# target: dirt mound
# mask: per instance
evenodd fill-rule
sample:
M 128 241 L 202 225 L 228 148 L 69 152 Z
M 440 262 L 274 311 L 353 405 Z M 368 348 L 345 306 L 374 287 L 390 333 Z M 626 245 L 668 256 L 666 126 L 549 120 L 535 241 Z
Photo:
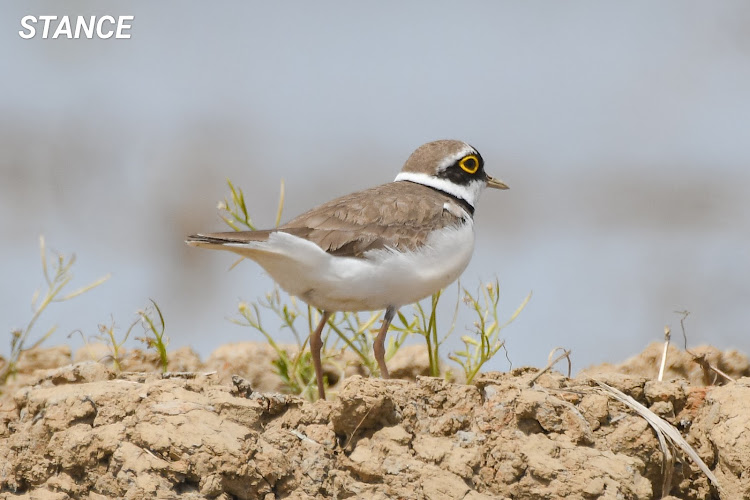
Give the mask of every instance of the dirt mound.
M 721 351 L 712 346 L 700 346 L 693 348 L 688 352 L 680 349 L 670 344 L 667 355 L 664 376 L 665 380 L 680 378 L 685 379 L 693 385 L 712 385 L 727 380 L 709 367 L 713 366 L 733 379 L 750 376 L 750 359 L 736 350 Z M 642 352 L 619 364 L 613 365 L 607 363 L 584 370 L 582 375 L 597 376 L 598 374 L 614 372 L 642 376 L 652 379 L 657 378 L 663 353 L 663 343 L 652 343 Z
M 418 376 L 417 381 L 366 379 L 355 375 L 344 380 L 335 400 L 308 403 L 297 397 L 256 391 L 251 377 L 226 376 L 226 372 L 172 374 L 124 373 L 118 377 L 101 363 L 88 361 L 24 374 L 26 383 L 0 405 L 0 498 L 58 499 L 153 498 L 403 498 L 407 499 L 556 498 L 604 498 L 647 499 L 660 497 L 667 472 L 671 473 L 669 492 L 680 499 L 721 498 L 694 462 L 677 452 L 678 461 L 666 471 L 659 440 L 644 419 L 608 396 L 587 376 L 570 379 L 554 373 L 541 375 L 534 385 L 535 368 L 485 374 L 473 385 L 452 384 L 439 379 Z M 660 383 L 638 375 L 599 371 L 597 378 L 629 395 L 678 428 L 716 476 L 726 498 L 750 498 L 750 414 L 750 377 L 720 386 L 693 385 L 685 378 Z

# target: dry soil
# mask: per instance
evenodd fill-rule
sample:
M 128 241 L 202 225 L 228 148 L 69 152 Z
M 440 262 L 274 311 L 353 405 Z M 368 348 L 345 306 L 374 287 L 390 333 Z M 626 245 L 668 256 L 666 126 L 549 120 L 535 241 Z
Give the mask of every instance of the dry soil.
M 25 355 L 17 378 L 2 389 L 0 400 L 0 499 L 140 499 L 147 498 L 220 499 L 290 498 L 517 499 L 645 499 L 658 498 L 703 499 L 750 499 L 750 365 L 746 356 L 705 347 L 692 352 L 703 355 L 702 365 L 687 353 L 672 348 L 665 382 L 656 381 L 661 346 L 655 345 L 620 365 L 596 366 L 571 379 L 553 371 L 536 378 L 539 370 L 525 367 L 508 373 L 485 373 L 474 384 L 466 385 L 417 375 L 424 369 L 424 354 L 416 347 L 405 352 L 396 371 L 408 379 L 387 381 L 359 376 L 356 366 L 326 401 L 310 402 L 274 391 L 280 388 L 269 364 L 273 354 L 266 345 L 247 343 L 221 347 L 204 362 L 187 348 L 171 353 L 170 375 L 155 373 L 153 355 L 131 351 L 124 367 L 129 371 L 116 375 L 107 364 L 85 359 L 102 357 L 101 347 L 92 346 L 72 356 L 66 347 L 38 350 Z M 676 450 L 674 464 L 666 465 L 662 446 L 646 420 L 606 394 L 594 380 L 602 381 L 628 394 L 677 428 L 715 475 L 722 490 L 718 490 L 688 457 Z M 708 362 L 736 380 L 728 382 L 706 367 Z

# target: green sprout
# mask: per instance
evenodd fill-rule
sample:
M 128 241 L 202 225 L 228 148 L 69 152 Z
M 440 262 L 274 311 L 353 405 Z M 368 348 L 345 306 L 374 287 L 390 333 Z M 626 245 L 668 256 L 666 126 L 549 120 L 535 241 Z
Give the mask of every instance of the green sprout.
M 277 355 L 277 359 L 272 362 L 275 372 L 281 379 L 286 392 L 302 395 L 310 400 L 317 399 L 314 370 L 310 352 L 307 348 L 310 335 L 321 318 L 321 312 L 308 305 L 301 306 L 298 300 L 275 287 L 273 292 L 268 293 L 262 298 L 253 303 L 240 302 L 238 308 L 240 318 L 229 320 L 236 324 L 253 328 L 264 336 Z M 322 361 L 337 366 L 342 377 L 346 367 L 339 362 L 335 354 L 339 350 L 339 341 L 356 354 L 360 363 L 372 373 L 377 373 L 377 364 L 372 353 L 372 333 L 370 328 L 379 317 L 379 312 L 375 312 L 368 318 L 355 313 L 343 313 L 330 319 L 322 336 L 324 345 L 322 352 Z M 281 330 L 288 329 L 295 338 L 296 348 L 292 354 L 274 340 L 274 336 L 264 326 L 261 319 L 263 309 L 273 312 L 282 322 Z
M 159 356 L 159 363 L 163 374 L 167 372 L 168 365 L 167 346 L 170 340 L 164 335 L 165 329 L 165 322 L 161 311 L 157 303 L 152 298 L 150 300 L 158 316 L 158 326 L 152 317 L 153 313 L 149 308 L 144 309 L 137 312 L 146 336 L 136 339 L 145 343 L 147 347 L 155 350 Z
M 290 355 L 283 347 L 276 343 L 273 337 L 264 327 L 261 321 L 260 307 L 258 303 L 249 304 L 245 302 L 240 302 L 238 308 L 242 320 L 231 319 L 236 324 L 253 328 L 262 334 L 277 354 L 277 359 L 272 362 L 276 372 L 282 380 L 283 385 L 288 392 L 294 394 L 301 394 L 310 399 L 313 397 L 312 385 L 315 380 L 314 371 L 310 352 L 304 349 L 307 339 L 303 343 L 295 323 L 300 315 L 296 303 L 288 304 L 282 304 L 278 289 L 271 293 L 267 294 L 264 301 L 259 301 L 261 306 L 275 312 L 282 320 L 283 327 L 290 329 L 295 337 L 298 349 L 294 355 Z
M 438 378 L 441 374 L 439 348 L 454 329 L 458 310 L 458 300 L 457 300 L 450 326 L 445 335 L 439 336 L 438 332 L 437 309 L 444 290 L 440 290 L 430 297 L 429 307 L 423 306 L 421 301 L 413 304 L 413 315 L 412 320 L 408 321 L 406 316 L 399 311 L 397 315 L 400 323 L 392 325 L 391 329 L 399 333 L 393 340 L 393 348 L 397 350 L 410 335 L 416 334 L 424 337 L 428 353 L 429 367 L 429 375 Z M 460 282 L 456 285 L 460 291 Z
M 499 283 L 496 279 L 494 283 L 489 283 L 481 287 L 476 297 L 464 288 L 464 303 L 475 312 L 477 319 L 474 323 L 474 335 L 464 335 L 460 338 L 464 344 L 464 350 L 449 354 L 449 359 L 459 364 L 464 370 L 466 383 L 471 383 L 483 365 L 493 357 L 504 346 L 505 341 L 499 337 L 500 331 L 515 320 L 531 299 L 532 293 L 529 293 L 507 322 L 501 325 L 498 316 L 499 290 Z
M 110 350 L 110 354 L 100 361 L 104 361 L 108 359 L 112 361 L 115 372 L 119 374 L 122 370 L 122 363 L 125 343 L 128 339 L 133 329 L 141 320 L 140 317 L 130 325 L 122 339 L 118 341 L 115 334 L 116 325 L 113 318 L 109 325 L 101 324 L 99 326 L 100 336 L 94 337 L 107 345 Z
M 220 211 L 220 217 L 231 228 L 236 231 L 240 231 L 246 229 L 253 231 L 257 229 L 249 216 L 243 192 L 241 188 L 235 188 L 231 181 L 227 178 L 227 183 L 229 187 L 230 191 L 229 199 L 226 198 L 218 203 L 217 207 Z M 285 188 L 283 179 L 281 179 L 280 192 L 275 225 L 277 228 L 280 223 L 282 215 L 285 198 Z

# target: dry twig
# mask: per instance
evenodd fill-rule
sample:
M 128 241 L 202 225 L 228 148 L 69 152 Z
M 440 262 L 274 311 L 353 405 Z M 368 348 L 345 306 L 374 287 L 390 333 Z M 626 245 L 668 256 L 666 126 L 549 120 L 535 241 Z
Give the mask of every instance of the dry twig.
M 690 351 L 687 347 L 687 340 L 686 331 L 684 323 L 685 320 L 690 313 L 690 312 L 686 310 L 682 311 L 674 311 L 682 315 L 680 323 L 684 341 L 684 350 L 692 356 L 694 362 L 700 366 L 704 373 L 706 380 L 710 379 L 708 375 L 711 372 L 722 377 L 727 381 L 734 383 L 735 379 L 718 368 L 714 366 L 706 359 L 706 355 L 698 355 Z M 715 375 L 709 384 L 715 384 L 716 380 Z
M 663 379 L 668 351 L 671 335 L 671 331 L 669 326 L 665 326 L 664 331 L 665 340 L 663 352 L 659 372 L 658 376 L 658 380 L 660 383 Z
M 539 378 L 553 367 L 558 362 L 564 358 L 568 360 L 568 368 L 567 377 L 570 377 L 571 373 L 572 366 L 570 358 L 571 350 L 567 350 L 562 347 L 558 347 L 551 351 L 548 357 L 548 363 L 544 369 L 537 374 L 529 381 L 528 386 L 531 387 Z M 552 357 L 556 352 L 562 350 L 562 354 L 552 360 Z

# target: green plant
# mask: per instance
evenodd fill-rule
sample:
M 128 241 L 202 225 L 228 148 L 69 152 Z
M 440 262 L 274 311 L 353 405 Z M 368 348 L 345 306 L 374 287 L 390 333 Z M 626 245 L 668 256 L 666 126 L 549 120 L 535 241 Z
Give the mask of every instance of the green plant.
M 226 179 L 230 190 L 230 196 L 219 202 L 217 207 L 220 211 L 220 216 L 225 223 L 235 231 L 240 231 L 246 228 L 252 231 L 257 230 L 249 216 L 243 192 L 241 188 L 235 188 L 231 181 L 232 180 Z M 282 178 L 280 185 L 280 193 L 275 226 L 279 226 L 282 215 L 285 197 L 284 182 Z
M 499 335 L 501 330 L 515 320 L 531 299 L 532 293 L 529 293 L 507 322 L 501 325 L 498 316 L 499 290 L 499 283 L 496 279 L 494 283 L 488 283 L 480 287 L 475 297 L 464 288 L 464 303 L 475 312 L 477 319 L 474 323 L 474 336 L 464 335 L 460 338 L 464 344 L 464 350 L 449 354 L 448 358 L 459 364 L 463 369 L 467 383 L 471 383 L 483 365 L 493 357 L 504 345 L 504 341 Z
M 293 394 L 299 394 L 311 400 L 316 399 L 315 377 L 310 352 L 306 350 L 310 334 L 320 319 L 320 311 L 307 305 L 303 305 L 294 297 L 282 292 L 276 286 L 273 292 L 268 293 L 262 298 L 252 303 L 240 302 L 238 308 L 240 318 L 230 320 L 238 325 L 251 327 L 262 334 L 277 354 L 277 359 L 273 361 L 274 370 L 281 379 L 286 391 Z M 372 373 L 377 373 L 377 364 L 372 354 L 372 332 L 370 327 L 377 321 L 380 313 L 376 312 L 368 316 L 354 313 L 342 313 L 331 318 L 323 334 L 322 360 L 326 363 L 337 365 L 342 376 L 346 367 L 336 353 L 347 348 L 356 354 L 361 364 Z M 295 338 L 296 344 L 291 355 L 284 346 L 276 342 L 273 335 L 264 327 L 261 318 L 263 309 L 273 312 L 281 321 L 281 329 L 288 329 Z M 331 333 L 335 333 L 334 338 L 330 341 Z
M 440 290 L 429 298 L 429 307 L 423 306 L 421 301 L 412 305 L 413 311 L 412 321 L 408 321 L 406 316 L 399 311 L 398 316 L 400 324 L 392 324 L 391 329 L 399 334 L 392 341 L 394 353 L 410 335 L 416 334 L 424 337 L 428 353 L 429 367 L 429 376 L 439 377 L 441 373 L 439 348 L 453 331 L 458 311 L 458 301 L 457 301 L 450 327 L 441 338 L 438 333 L 437 310 L 439 302 L 445 290 Z M 460 291 L 460 281 L 456 286 Z
M 168 364 L 168 357 L 166 349 L 169 339 L 164 335 L 165 323 L 160 309 L 154 300 L 150 299 L 158 316 L 158 324 L 152 317 L 154 312 L 150 307 L 136 312 L 137 317 L 128 327 L 123 337 L 118 340 L 116 333 L 117 328 L 113 318 L 109 324 L 99 324 L 100 335 L 93 337 L 108 346 L 110 353 L 102 358 L 100 362 L 112 361 L 115 372 L 121 373 L 125 350 L 124 346 L 136 325 L 141 325 L 144 331 L 145 337 L 136 337 L 137 340 L 145 344 L 147 349 L 154 349 L 159 357 L 159 362 L 162 372 L 166 372 Z
M 144 342 L 148 349 L 154 349 L 159 356 L 159 362 L 162 372 L 165 373 L 168 367 L 168 357 L 166 348 L 170 340 L 164 335 L 165 329 L 165 322 L 161 311 L 157 303 L 152 298 L 150 300 L 158 316 L 158 326 L 152 317 L 153 311 L 149 308 L 138 311 L 139 320 L 144 329 L 145 337 L 138 337 L 135 339 Z M 131 332 L 129 328 L 128 335 Z
M 50 267 L 44 237 L 40 236 L 40 249 L 42 268 L 47 288 L 43 295 L 38 289 L 34 293 L 32 299 L 32 317 L 24 328 L 13 330 L 11 334 L 11 355 L 0 371 L 0 385 L 5 384 L 8 378 L 16 373 L 18 362 L 22 353 L 28 350 L 38 347 L 54 333 L 57 327 L 53 326 L 28 346 L 33 329 L 43 312 L 53 303 L 68 301 L 100 285 L 109 279 L 110 275 L 108 274 L 87 285 L 66 294 L 62 292 L 73 279 L 72 268 L 76 260 L 75 253 L 68 256 L 57 253 Z
M 249 304 L 241 301 L 238 306 L 238 310 L 243 320 L 235 319 L 230 320 L 242 326 L 248 326 L 255 329 L 263 335 L 279 357 L 273 363 L 276 373 L 280 376 L 287 391 L 294 394 L 302 394 L 312 399 L 311 384 L 314 380 L 313 368 L 309 351 L 305 351 L 295 324 L 299 316 L 299 312 L 294 302 L 289 305 L 281 303 L 278 289 L 273 293 L 266 294 L 265 301 L 261 299 L 257 303 Z M 276 343 L 273 337 L 264 327 L 261 321 L 260 306 L 264 307 L 273 311 L 282 319 L 283 327 L 290 329 L 295 337 L 298 347 L 296 354 L 292 356 L 282 347 Z
M 122 370 L 121 362 L 125 343 L 129 337 L 134 327 L 141 321 L 140 317 L 130 325 L 122 339 L 118 341 L 115 332 L 116 326 L 113 318 L 109 325 L 101 324 L 99 326 L 100 335 L 94 338 L 101 341 L 107 345 L 110 350 L 110 354 L 100 361 L 104 361 L 108 359 L 112 361 L 115 372 L 119 374 Z

